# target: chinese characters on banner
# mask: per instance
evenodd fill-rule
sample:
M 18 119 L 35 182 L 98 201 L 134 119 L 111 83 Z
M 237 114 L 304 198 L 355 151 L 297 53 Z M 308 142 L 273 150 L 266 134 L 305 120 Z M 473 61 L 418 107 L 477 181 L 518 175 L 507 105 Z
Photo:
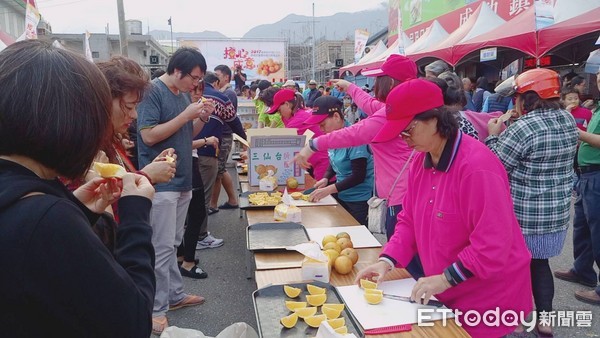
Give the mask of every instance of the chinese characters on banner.
M 355 32 L 354 58 L 354 61 L 357 62 L 362 58 L 369 36 L 370 35 L 368 31 L 361 29 L 356 29 Z
M 530 7 L 535 6 L 536 14 L 536 23 L 538 29 L 554 23 L 554 6 L 557 0 L 460 0 L 456 1 L 436 0 L 422 1 L 424 0 L 396 0 L 401 2 L 397 8 L 393 8 L 395 0 L 390 0 L 390 11 L 396 11 L 401 20 L 401 26 L 395 32 L 403 31 L 413 42 L 423 35 L 434 19 L 438 21 L 443 28 L 448 32 L 452 32 L 466 22 L 470 16 L 482 2 L 486 2 L 493 11 L 503 19 L 507 21 L 522 13 Z
M 28 1 L 27 2 L 25 18 L 25 27 L 24 38 L 28 40 L 33 39 L 37 39 L 37 26 L 40 20 L 40 15 L 38 10 Z
M 180 42 L 182 46 L 196 47 L 200 50 L 207 61 L 208 69 L 212 69 L 218 65 L 224 64 L 230 67 L 232 70 L 239 66 L 246 75 L 248 80 L 262 79 L 266 79 L 270 81 L 283 81 L 286 79 L 285 68 L 286 52 L 285 47 L 285 41 L 257 40 L 258 41 L 240 40 L 188 40 Z

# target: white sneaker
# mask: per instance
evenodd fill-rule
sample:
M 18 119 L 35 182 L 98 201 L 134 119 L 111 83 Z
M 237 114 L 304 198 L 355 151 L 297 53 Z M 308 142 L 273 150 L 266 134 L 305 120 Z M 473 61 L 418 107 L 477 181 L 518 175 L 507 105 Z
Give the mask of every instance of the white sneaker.
M 222 246 L 224 243 L 223 239 L 218 239 L 212 236 L 209 231 L 207 236 L 202 240 L 197 241 L 196 249 L 198 250 L 210 248 L 216 248 Z

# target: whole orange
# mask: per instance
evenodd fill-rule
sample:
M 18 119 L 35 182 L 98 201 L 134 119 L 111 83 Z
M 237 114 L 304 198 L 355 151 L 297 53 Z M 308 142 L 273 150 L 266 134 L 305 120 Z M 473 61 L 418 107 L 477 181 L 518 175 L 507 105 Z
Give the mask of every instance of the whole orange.
M 353 264 L 351 259 L 347 256 L 340 255 L 335 261 L 334 263 L 334 267 L 337 273 L 344 275 L 350 273 L 353 269 Z

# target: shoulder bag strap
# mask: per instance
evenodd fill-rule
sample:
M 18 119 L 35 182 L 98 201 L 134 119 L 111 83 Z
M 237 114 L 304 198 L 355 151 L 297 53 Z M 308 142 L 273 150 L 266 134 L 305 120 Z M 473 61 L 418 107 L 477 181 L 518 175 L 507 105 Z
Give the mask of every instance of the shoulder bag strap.
M 404 165 L 399 174 L 396 178 L 393 184 L 387 197 L 387 200 L 389 200 L 393 191 L 395 188 L 398 181 L 406 169 L 412 158 L 415 152 L 415 150 L 413 149 Z

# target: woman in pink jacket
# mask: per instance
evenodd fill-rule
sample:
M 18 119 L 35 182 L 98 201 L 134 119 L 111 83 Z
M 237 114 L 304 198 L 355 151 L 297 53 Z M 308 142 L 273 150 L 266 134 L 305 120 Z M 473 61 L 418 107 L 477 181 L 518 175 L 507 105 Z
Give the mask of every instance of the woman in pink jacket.
M 360 271 L 357 276 L 357 283 L 361 278 L 379 280 L 394 267 L 405 267 L 415 254 L 419 254 L 426 277 L 418 279 L 410 297 L 417 302 L 427 303 L 433 294 L 449 308 L 465 313 L 473 310 L 493 324 L 485 325 L 483 321 L 473 322 L 457 315 L 457 320 L 472 337 L 501 337 L 515 331 L 519 325 L 518 318 L 513 321 L 502 320 L 502 315 L 511 314 L 522 315 L 525 319 L 533 307 L 529 266 L 530 256 L 513 209 L 507 174 L 501 162 L 484 144 L 462 133 L 456 120 L 445 107 L 441 89 L 430 81 L 418 79 L 405 82 L 390 92 L 387 102 L 387 122 L 372 142 L 383 142 L 402 137 L 417 153 L 408 173 L 409 186 L 404 197 L 394 234 L 383 250 L 378 262 Z M 499 317 L 496 325 L 494 315 Z M 489 312 L 497 311 L 491 317 Z
M 273 98 L 273 104 L 267 112 L 273 114 L 279 111 L 283 122 L 286 128 L 296 128 L 298 135 L 302 135 L 308 129 L 315 133 L 315 137 L 324 134 L 317 125 L 308 125 L 303 123 L 312 115 L 312 109 L 305 109 L 302 95 L 293 90 L 283 89 L 277 92 Z M 322 179 L 329 165 L 329 157 L 326 149 L 316 153 L 309 161 L 313 170 L 312 175 L 317 181 Z
M 396 138 L 385 143 L 371 144 L 373 138 L 386 122 L 385 104 L 386 98 L 390 90 L 407 79 L 416 78 L 417 74 L 416 64 L 404 56 L 392 54 L 380 68 L 369 71 L 363 71 L 363 75 L 372 76 L 377 76 L 374 88 L 375 99 L 359 87 L 344 80 L 333 80 L 334 84 L 341 90 L 346 91 L 357 105 L 368 117 L 351 126 L 327 134 L 313 139 L 308 147 L 303 148 L 294 160 L 306 167 L 308 160 L 315 151 L 353 147 L 370 143 L 373 154 L 377 196 L 387 199 L 388 209 L 386 223 L 386 232 L 389 238 L 393 233 L 397 213 L 401 210 L 401 201 L 406 189 L 406 169 L 401 178 L 399 175 L 410 157 L 411 150 L 401 138 Z

